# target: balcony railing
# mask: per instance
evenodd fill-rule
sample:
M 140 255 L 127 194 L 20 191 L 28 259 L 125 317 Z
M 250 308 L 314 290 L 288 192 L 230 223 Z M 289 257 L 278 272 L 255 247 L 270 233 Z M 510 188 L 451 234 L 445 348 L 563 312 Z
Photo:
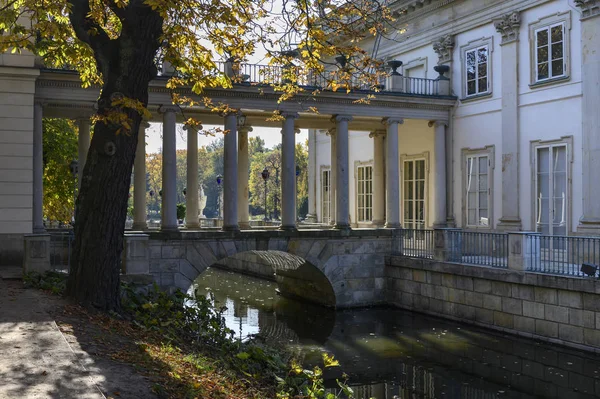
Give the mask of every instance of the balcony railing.
M 306 89 L 333 90 L 333 83 L 343 86 L 339 90 L 346 91 L 348 87 L 352 91 L 398 93 L 425 96 L 441 96 L 439 80 L 435 79 L 415 78 L 400 76 L 395 77 L 395 88 L 391 84 L 391 79 L 383 76 L 379 77 L 376 82 L 367 82 L 365 77 L 355 74 L 345 81 L 337 77 L 335 71 L 316 72 L 312 70 L 305 70 L 291 65 L 292 73 L 286 73 L 285 67 L 268 65 L 222 62 L 217 62 L 217 71 L 232 78 L 233 84 L 252 85 L 279 85 L 287 83 L 284 76 L 293 76 L 296 84 Z
M 433 259 L 435 248 L 434 236 L 435 230 L 417 229 L 401 229 L 402 243 L 402 252 L 404 256 L 429 259 Z
M 452 261 L 461 263 L 501 268 L 508 268 L 508 235 L 504 233 L 473 232 L 457 230 L 447 230 L 449 243 L 447 246 L 449 254 L 448 258 Z

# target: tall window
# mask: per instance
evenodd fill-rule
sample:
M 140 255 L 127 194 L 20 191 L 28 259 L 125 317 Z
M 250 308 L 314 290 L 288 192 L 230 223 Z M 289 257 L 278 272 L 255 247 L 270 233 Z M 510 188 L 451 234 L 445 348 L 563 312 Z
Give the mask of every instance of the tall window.
M 373 194 L 372 177 L 372 166 L 358 166 L 357 169 L 357 221 L 359 222 L 372 221 L 372 198 Z
M 486 45 L 465 51 L 466 69 L 465 83 L 466 85 L 466 97 L 486 93 L 489 91 L 489 84 L 488 46 Z
M 489 226 L 490 211 L 489 207 L 490 191 L 489 177 L 490 163 L 490 159 L 487 154 L 483 155 L 466 155 L 466 196 L 467 226 Z
M 331 170 L 323 170 L 321 178 L 321 200 L 322 210 L 321 208 L 322 222 L 325 223 L 330 223 L 331 219 L 331 183 L 330 179 L 331 175 Z
M 404 212 L 403 223 L 405 228 L 412 229 L 424 229 L 426 224 L 425 215 L 425 202 L 426 172 L 426 164 L 424 159 L 412 159 L 410 160 L 405 160 L 403 164 L 403 204 Z
M 565 27 L 563 22 L 556 24 L 541 28 L 535 31 L 535 51 L 536 81 L 540 81 L 565 76 L 566 65 L 565 62 Z
M 536 147 L 535 160 L 536 169 L 535 172 L 535 184 L 536 200 L 535 198 L 536 231 L 549 235 L 566 235 L 568 223 L 568 205 L 569 197 L 568 192 L 567 145 L 563 143 L 546 146 Z

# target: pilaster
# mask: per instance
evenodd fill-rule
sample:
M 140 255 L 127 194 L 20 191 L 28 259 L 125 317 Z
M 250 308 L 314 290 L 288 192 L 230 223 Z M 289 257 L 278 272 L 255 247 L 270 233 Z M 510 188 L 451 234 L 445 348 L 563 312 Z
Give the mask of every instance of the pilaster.
M 518 45 L 520 22 L 520 16 L 518 12 L 513 12 L 502 17 L 494 22 L 495 27 L 502 37 L 501 66 L 502 74 L 502 104 L 501 119 L 502 141 L 502 216 L 497 227 L 502 230 L 521 230 L 521 223 L 519 205 L 520 186 L 519 171 L 519 123 L 518 100 Z
M 576 0 L 575 2 L 582 12 L 581 24 L 582 72 L 582 120 L 583 150 L 583 213 L 580 219 L 577 231 L 583 234 L 590 235 L 600 234 L 600 189 L 597 174 L 600 169 L 600 113 L 597 108 L 600 100 L 600 0 Z

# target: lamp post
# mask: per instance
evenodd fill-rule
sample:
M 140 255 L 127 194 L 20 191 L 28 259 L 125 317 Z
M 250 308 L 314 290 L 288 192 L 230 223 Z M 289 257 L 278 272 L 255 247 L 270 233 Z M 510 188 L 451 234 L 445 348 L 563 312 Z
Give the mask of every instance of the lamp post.
M 72 220 L 72 223 L 74 226 L 76 211 L 77 190 L 78 184 L 78 180 L 77 182 L 78 174 L 78 160 L 72 160 L 69 166 L 71 172 L 74 180 L 74 190 L 73 194 L 74 198 L 74 204 Z
M 264 220 L 266 223 L 267 219 L 267 181 L 269 177 L 269 172 L 267 168 L 265 167 L 263 171 L 262 170 L 261 175 L 264 181 L 264 191 L 265 196 L 264 201 L 264 212 L 265 210 Z
M 296 202 L 297 220 L 300 220 L 300 216 L 298 196 L 298 179 L 301 172 L 301 170 L 299 166 L 297 164 L 295 169 L 296 183 Z
M 218 219 L 221 219 L 221 207 L 220 203 L 221 199 L 221 185 L 223 181 L 223 178 L 221 174 L 217 175 L 216 180 L 218 187 L 218 196 L 217 201 L 218 215 Z

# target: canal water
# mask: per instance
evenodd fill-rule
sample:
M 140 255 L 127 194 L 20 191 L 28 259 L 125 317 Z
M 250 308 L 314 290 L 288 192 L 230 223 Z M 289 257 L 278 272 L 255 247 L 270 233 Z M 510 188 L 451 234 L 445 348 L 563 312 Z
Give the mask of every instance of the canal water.
M 227 307 L 225 315 L 227 325 L 243 340 L 254 334 L 288 345 L 301 355 L 307 365 L 316 364 L 322 352 L 332 353 L 342 366 L 338 370 L 327 369 L 326 384 L 330 389 L 336 388 L 335 379 L 346 373 L 357 399 L 454 398 L 476 399 L 507 398 L 585 398 L 600 397 L 600 356 L 482 329 L 393 308 L 375 308 L 335 311 L 279 297 L 276 292 L 276 283 L 214 268 L 210 268 L 195 281 L 196 294 L 207 295 L 210 290 L 219 304 Z

